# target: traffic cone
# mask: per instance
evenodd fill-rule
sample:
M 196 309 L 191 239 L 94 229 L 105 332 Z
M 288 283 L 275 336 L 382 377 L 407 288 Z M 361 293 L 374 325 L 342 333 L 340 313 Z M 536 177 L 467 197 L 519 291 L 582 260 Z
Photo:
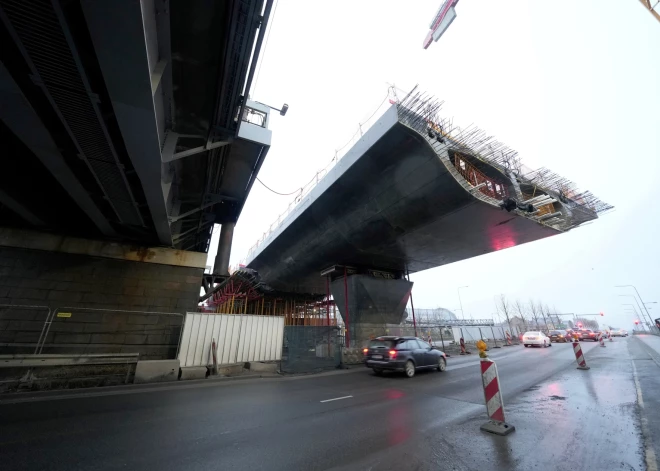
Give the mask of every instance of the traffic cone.
M 573 342 L 573 347 L 576 358 L 576 361 L 578 365 L 577 369 L 585 370 L 589 370 L 590 368 L 587 364 L 582 352 L 581 347 L 577 339 Z
M 489 421 L 479 427 L 481 430 L 503 436 L 507 435 L 515 430 L 514 426 L 506 422 L 498 372 L 495 362 L 486 357 L 482 357 L 480 361 L 480 365 L 486 408 Z M 482 351 L 479 355 L 486 353 Z
M 599 335 L 599 341 L 600 347 L 606 347 L 605 342 L 604 344 L 603 338 L 602 331 Z
M 461 350 L 460 355 L 470 354 L 472 352 L 467 351 L 466 348 L 465 343 L 463 338 L 460 338 L 460 346 Z

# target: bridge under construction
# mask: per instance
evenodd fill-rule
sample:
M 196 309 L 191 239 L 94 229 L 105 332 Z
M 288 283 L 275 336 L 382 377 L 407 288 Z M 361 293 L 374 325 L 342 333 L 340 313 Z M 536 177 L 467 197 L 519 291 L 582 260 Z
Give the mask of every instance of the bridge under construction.
M 335 303 L 348 329 L 348 337 L 363 338 L 360 326 L 402 323 L 412 287 L 410 274 L 567 232 L 597 218 L 611 207 L 587 191 L 580 191 L 573 182 L 546 169 L 530 170 L 523 165 L 517 153 L 475 127 L 462 129 L 440 115 L 441 102 L 421 93 L 410 93 L 400 100 L 394 93 L 390 98 L 391 105 L 317 185 L 298 197 L 289 213 L 278 220 L 249 252 L 245 266 L 259 273 L 258 291 L 239 295 L 248 302 L 242 309 L 261 309 L 264 313 L 277 312 L 276 301 L 268 299 L 279 292 L 303 301 L 284 301 L 284 310 L 303 311 L 303 317 L 330 324 Z M 205 298 L 208 308 L 225 310 L 228 301 L 236 304 L 237 292 L 232 298 L 217 294 L 228 288 L 231 283 L 211 288 Z

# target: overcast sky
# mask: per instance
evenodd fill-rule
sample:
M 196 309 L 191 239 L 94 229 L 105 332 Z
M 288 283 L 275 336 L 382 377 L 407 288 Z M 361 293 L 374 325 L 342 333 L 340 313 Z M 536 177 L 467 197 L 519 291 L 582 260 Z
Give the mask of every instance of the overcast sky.
M 414 304 L 419 308 L 446 307 L 460 314 L 457 287 L 467 285 L 460 293 L 467 318 L 492 318 L 495 312 L 494 297 L 502 293 L 513 299 L 541 301 L 563 313 L 605 313 L 608 325 L 630 329 L 636 316 L 622 304 L 634 303 L 632 288 L 618 290 L 614 285 L 635 284 L 645 302 L 660 301 L 660 212 L 657 199 L 660 170 L 660 25 L 636 0 L 524 1 L 461 0 L 456 9 L 458 17 L 439 41 L 424 51 L 421 45 L 441 1 L 336 0 L 332 2 L 277 0 L 275 12 L 252 98 L 278 107 L 285 102 L 291 106 L 286 117 L 272 116 L 273 144 L 258 177 L 268 186 L 281 193 L 294 192 L 330 161 L 336 148 L 342 147 L 385 98 L 389 83 L 407 91 L 419 82 L 420 88 L 445 101 L 442 114 L 465 126 L 474 123 L 518 151 L 524 163 L 533 169 L 543 165 L 570 179 L 617 208 L 591 224 L 565 234 L 412 275 Z M 235 231 L 231 264 L 237 263 L 293 198 L 275 195 L 256 182 Z M 651 317 L 660 317 L 660 304 L 650 304 Z M 214 237 L 208 265 L 212 264 L 217 241 Z

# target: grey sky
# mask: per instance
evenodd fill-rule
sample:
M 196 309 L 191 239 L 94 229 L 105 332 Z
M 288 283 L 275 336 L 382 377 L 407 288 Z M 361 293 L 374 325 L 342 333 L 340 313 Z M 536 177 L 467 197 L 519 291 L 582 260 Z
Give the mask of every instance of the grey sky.
M 604 311 L 611 325 L 631 328 L 634 314 L 625 314 L 622 304 L 635 302 L 618 294 L 635 294 L 613 285 L 635 284 L 645 301 L 660 301 L 660 228 L 657 189 L 660 172 L 660 63 L 657 58 L 660 25 L 636 0 L 524 1 L 462 0 L 457 7 L 458 17 L 440 40 L 425 51 L 421 46 L 440 1 L 337 0 L 331 3 L 296 0 L 278 0 L 267 47 L 252 98 L 278 107 L 285 102 L 291 106 L 286 117 L 272 116 L 273 144 L 260 173 L 260 179 L 278 192 L 289 193 L 305 184 L 357 130 L 357 124 L 369 117 L 385 97 L 389 82 L 406 91 L 419 82 L 420 88 L 445 101 L 444 114 L 463 126 L 474 123 L 518 151 L 527 167 L 545 166 L 569 178 L 617 208 L 594 223 L 562 235 L 412 275 L 415 307 L 459 308 L 456 287 L 469 284 L 461 293 L 466 314 L 475 318 L 493 317 L 495 296 L 504 293 L 511 298 L 534 299 L 556 307 L 561 312 L 590 313 Z M 293 198 L 277 196 L 255 183 L 235 232 L 231 264 L 237 263 Z M 660 317 L 660 303 L 650 309 L 652 317 Z M 215 238 L 210 255 L 215 254 Z

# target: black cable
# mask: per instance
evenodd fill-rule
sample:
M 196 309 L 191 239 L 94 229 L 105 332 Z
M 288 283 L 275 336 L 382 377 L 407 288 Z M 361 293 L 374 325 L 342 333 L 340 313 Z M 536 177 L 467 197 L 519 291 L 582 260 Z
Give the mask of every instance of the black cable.
M 278 195 L 285 196 L 289 196 L 298 193 L 302 191 L 302 188 L 298 188 L 298 189 L 290 193 L 281 193 L 274 190 L 273 190 L 266 185 L 257 177 L 256 180 L 260 183 L 267 189 L 272 192 Z

